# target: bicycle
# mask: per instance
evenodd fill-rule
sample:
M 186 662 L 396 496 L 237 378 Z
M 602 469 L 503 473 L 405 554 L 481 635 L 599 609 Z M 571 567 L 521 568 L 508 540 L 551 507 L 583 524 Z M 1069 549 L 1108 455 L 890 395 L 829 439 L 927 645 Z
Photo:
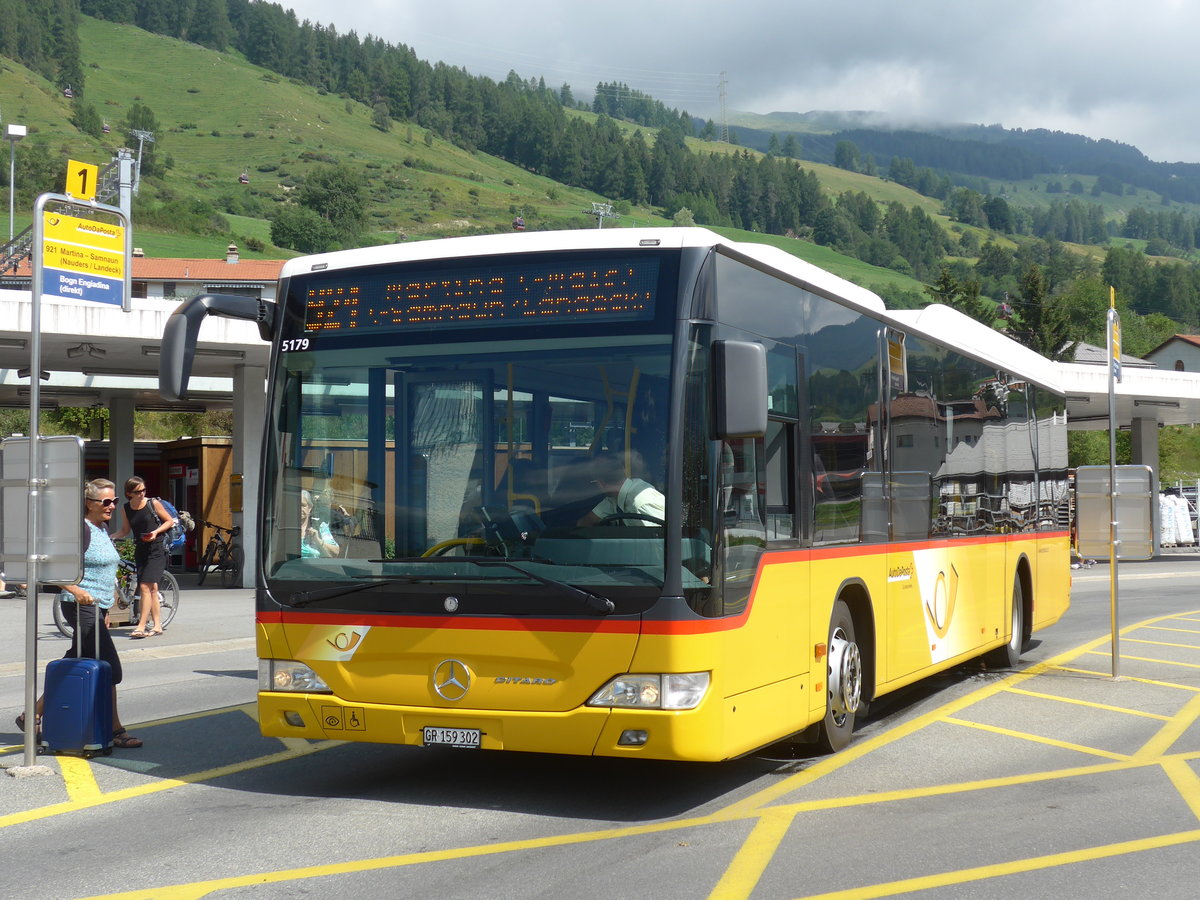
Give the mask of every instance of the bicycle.
M 140 595 L 137 589 L 137 571 L 135 563 L 130 560 L 122 560 L 118 566 L 114 608 L 130 610 L 130 621 L 125 624 L 136 625 L 140 618 Z M 164 629 L 171 623 L 178 610 L 181 596 L 178 582 L 172 573 L 165 571 L 158 585 L 160 604 L 160 616 L 161 624 Z M 74 638 L 74 628 L 66 618 L 62 607 L 65 590 L 55 596 L 52 607 L 54 621 L 59 631 L 68 638 Z
M 209 571 L 214 569 L 221 572 L 222 584 L 226 588 L 240 586 L 244 555 L 241 546 L 234 542 L 240 533 L 240 526 L 224 527 L 211 522 L 200 520 L 198 524 L 214 529 L 200 560 L 197 581 L 197 586 L 202 585 Z M 222 536 L 223 531 L 229 538 Z

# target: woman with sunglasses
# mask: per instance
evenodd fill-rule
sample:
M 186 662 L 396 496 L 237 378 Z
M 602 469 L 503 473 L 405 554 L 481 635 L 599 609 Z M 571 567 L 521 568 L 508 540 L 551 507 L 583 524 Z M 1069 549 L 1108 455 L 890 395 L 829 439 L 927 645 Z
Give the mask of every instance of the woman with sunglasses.
M 113 688 L 112 711 L 113 746 L 122 750 L 143 747 L 143 741 L 128 734 L 119 719 L 116 696 L 116 686 L 123 678 L 121 663 L 107 627 L 107 611 L 114 602 L 119 555 L 109 536 L 107 528 L 116 507 L 115 485 L 107 479 L 96 479 L 87 483 L 84 494 L 85 508 L 83 521 L 87 532 L 83 557 L 83 575 L 79 585 L 64 585 L 63 610 L 66 620 L 79 631 L 78 640 L 69 646 L 63 658 L 76 658 L 76 643 L 86 658 L 96 645 L 96 629 L 99 629 L 99 658 L 108 662 L 111 668 Z M 36 709 L 39 725 L 43 710 L 44 698 L 38 698 Z M 17 726 L 24 732 L 25 720 L 23 712 L 16 720 Z
M 136 629 L 131 633 L 130 638 L 144 638 L 162 634 L 160 597 L 158 588 L 167 564 L 167 550 L 162 537 L 174 524 L 174 520 L 156 499 L 147 497 L 144 479 L 134 475 L 125 482 L 126 503 L 122 507 L 123 517 L 122 526 L 112 539 L 119 540 L 132 532 L 136 539 L 134 560 L 137 567 L 140 617 Z M 152 630 L 147 630 L 147 623 L 152 623 Z

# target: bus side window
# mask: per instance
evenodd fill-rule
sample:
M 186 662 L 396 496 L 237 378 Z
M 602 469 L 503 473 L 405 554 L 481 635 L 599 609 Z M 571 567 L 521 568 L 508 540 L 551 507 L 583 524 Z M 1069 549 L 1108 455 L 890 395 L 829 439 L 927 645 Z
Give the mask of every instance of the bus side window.
M 768 421 L 765 439 L 765 456 L 767 535 L 768 541 L 791 540 L 795 535 L 794 527 L 795 517 L 793 474 L 795 470 L 794 437 L 795 428 L 792 424 L 773 419 Z

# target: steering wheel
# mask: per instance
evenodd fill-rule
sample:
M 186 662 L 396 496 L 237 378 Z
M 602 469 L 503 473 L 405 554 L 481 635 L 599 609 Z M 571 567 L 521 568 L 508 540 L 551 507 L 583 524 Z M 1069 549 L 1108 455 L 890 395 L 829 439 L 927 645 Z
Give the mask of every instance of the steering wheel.
M 601 519 L 598 525 L 602 526 L 612 524 L 624 520 L 637 520 L 646 521 L 665 528 L 665 521 L 657 517 L 651 515 L 633 512 L 616 512 L 616 513 L 608 515 Z

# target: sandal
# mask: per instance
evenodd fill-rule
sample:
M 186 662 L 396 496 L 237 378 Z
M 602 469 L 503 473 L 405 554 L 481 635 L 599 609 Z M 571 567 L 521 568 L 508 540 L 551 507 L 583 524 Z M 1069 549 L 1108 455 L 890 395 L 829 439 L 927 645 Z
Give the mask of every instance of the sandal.
M 129 637 L 132 639 L 138 639 L 145 638 L 150 636 L 150 634 L 146 632 L 138 630 L 130 633 Z
M 164 634 L 163 629 L 159 628 L 160 629 L 155 629 L 148 633 L 149 636 L 160 636 Z
M 25 714 L 22 712 L 16 717 L 15 722 L 19 730 L 23 733 L 25 732 Z M 41 738 L 40 723 L 40 717 L 38 717 L 36 721 L 36 728 L 35 737 L 39 742 Z
M 122 728 L 114 733 L 112 743 L 114 748 L 123 749 L 134 749 L 143 747 L 143 741 L 128 734 L 125 728 Z

